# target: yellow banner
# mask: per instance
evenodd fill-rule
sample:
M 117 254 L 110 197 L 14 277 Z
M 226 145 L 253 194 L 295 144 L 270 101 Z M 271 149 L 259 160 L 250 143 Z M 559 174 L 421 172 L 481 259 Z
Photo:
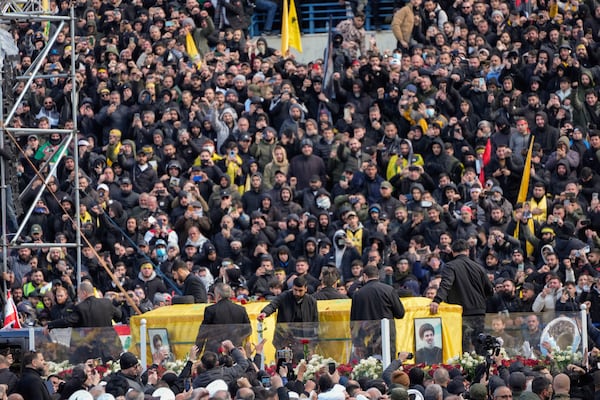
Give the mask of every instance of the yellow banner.
M 211 304 L 193 304 L 163 307 L 144 314 L 132 317 L 130 322 L 132 339 L 131 351 L 139 355 L 140 351 L 140 319 L 146 319 L 148 329 L 167 329 L 171 350 L 177 359 L 183 359 L 194 343 L 203 318 L 204 309 Z M 415 319 L 426 318 L 441 318 L 441 324 L 443 357 L 445 361 L 462 353 L 462 307 L 448 304 L 441 304 L 437 315 L 431 315 L 429 311 L 430 300 L 426 298 L 401 298 L 406 312 L 405 318 L 396 320 L 396 350 L 415 352 Z M 350 323 L 349 319 L 351 304 L 351 300 L 318 301 L 320 326 L 319 331 L 319 343 L 315 352 L 326 357 L 331 357 L 339 362 L 345 363 L 349 361 L 351 346 Z M 265 348 L 265 356 L 267 365 L 275 361 L 275 349 L 271 343 L 275 329 L 276 313 L 264 320 L 264 337 L 268 339 Z M 253 332 L 250 338 L 253 344 L 258 342 L 257 325 L 257 317 L 262 309 L 266 306 L 267 302 L 252 302 L 245 305 L 252 325 Z M 148 343 L 147 353 L 149 362 L 151 362 L 150 344 Z

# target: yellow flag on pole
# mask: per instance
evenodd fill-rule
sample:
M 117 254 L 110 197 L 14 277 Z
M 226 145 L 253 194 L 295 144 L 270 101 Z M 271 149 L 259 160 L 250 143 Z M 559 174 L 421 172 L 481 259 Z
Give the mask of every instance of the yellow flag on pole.
M 289 49 L 289 27 L 288 14 L 289 16 L 288 7 L 288 0 L 283 0 L 282 24 L 281 31 L 281 52 L 282 56 L 286 55 Z
M 303 52 L 301 40 L 299 21 L 297 17 L 297 13 L 295 4 L 295 0 L 290 0 L 289 12 L 288 17 L 289 39 L 289 46 L 292 47 L 301 53 Z
M 198 51 L 193 37 L 191 33 L 189 31 L 186 35 L 186 51 L 188 54 L 192 62 L 196 65 L 198 69 L 201 68 L 202 64 L 202 59 L 199 52 Z
M 301 40 L 299 22 L 297 16 L 296 8 L 294 0 L 289 0 L 289 8 L 288 5 L 288 0 L 284 0 L 283 3 L 282 24 L 281 35 L 281 52 L 285 57 L 290 47 L 291 47 L 302 53 L 303 50 Z
M 531 168 L 532 149 L 534 142 L 534 137 L 532 134 L 530 141 L 530 143 L 526 158 L 520 187 L 518 195 L 517 202 L 522 202 L 526 201 L 527 197 L 530 178 Z

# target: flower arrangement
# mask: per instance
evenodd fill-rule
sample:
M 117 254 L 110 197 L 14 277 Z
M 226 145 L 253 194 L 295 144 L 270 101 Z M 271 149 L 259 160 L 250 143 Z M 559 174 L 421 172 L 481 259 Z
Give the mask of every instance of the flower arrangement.
M 72 367 L 67 359 L 64 361 L 56 363 L 58 362 L 47 361 L 47 367 L 48 375 L 58 375 L 68 370 L 72 370 Z
M 121 369 L 118 361 L 108 361 L 106 364 L 106 374 L 109 375 L 117 372 Z
M 178 375 L 181 373 L 187 363 L 187 358 L 184 360 L 176 360 L 167 362 L 164 367 L 166 371 L 171 371 Z
M 461 356 L 455 357 L 447 361 L 450 364 L 454 364 L 460 367 L 463 373 L 463 375 L 467 375 L 471 380 L 474 377 L 477 367 L 485 362 L 485 357 L 480 355 L 475 352 L 467 353 L 469 352 L 464 352 Z
M 382 376 L 383 370 L 382 362 L 371 356 L 366 359 L 363 359 L 356 365 L 354 367 L 351 374 L 352 379 L 368 378 L 369 379 L 378 379 Z
M 501 362 L 502 365 L 507 368 L 511 365 L 516 362 L 520 362 L 526 367 L 532 368 L 539 365 L 543 365 L 547 366 L 548 364 L 545 359 L 526 358 L 526 357 L 519 355 L 512 357 L 503 359 Z
M 357 363 L 358 362 L 354 361 L 351 363 L 340 364 L 337 366 L 337 370 L 340 376 L 350 377 L 354 368 Z
M 325 358 L 317 354 L 313 354 L 308 362 L 304 359 L 301 360 L 294 370 L 295 375 L 298 376 L 299 369 L 301 365 L 305 364 L 307 368 L 304 374 L 304 380 L 305 382 L 312 379 L 315 379 L 318 371 L 324 366 L 331 362 L 336 362 L 331 358 Z
M 573 352 L 572 347 L 568 346 L 565 350 L 561 350 L 558 348 L 553 348 L 551 354 L 548 356 L 553 363 L 557 371 L 561 372 L 564 371 L 569 364 L 577 363 L 582 360 L 582 354 L 578 352 Z

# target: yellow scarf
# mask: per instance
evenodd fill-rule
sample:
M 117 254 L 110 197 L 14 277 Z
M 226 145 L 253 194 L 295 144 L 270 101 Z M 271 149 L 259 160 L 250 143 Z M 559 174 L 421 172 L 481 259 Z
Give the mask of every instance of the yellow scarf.
M 532 197 L 529 201 L 531 208 L 537 208 L 543 210 L 543 214 L 533 215 L 533 220 L 541 224 L 542 224 L 546 221 L 547 217 L 547 208 L 548 204 L 546 196 L 542 196 L 544 197 L 538 202 Z

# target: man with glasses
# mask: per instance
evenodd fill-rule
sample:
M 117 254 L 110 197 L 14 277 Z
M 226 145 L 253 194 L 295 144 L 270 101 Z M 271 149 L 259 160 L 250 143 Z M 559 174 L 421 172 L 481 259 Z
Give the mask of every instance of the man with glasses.
M 57 110 L 56 111 L 54 100 L 49 96 L 45 97 L 43 102 L 43 106 L 40 110 L 36 116 L 36 119 L 41 119 L 42 117 L 46 117 L 50 123 L 51 127 L 58 127 L 59 123 L 60 116 Z
M 143 371 L 143 368 L 136 356 L 130 352 L 125 352 L 120 356 L 119 363 L 121 368 L 122 369 L 115 374 L 126 380 L 130 390 L 135 390 L 143 394 L 148 389 L 152 390 L 153 386 L 158 381 L 157 370 L 152 368 L 148 370 L 148 382 L 145 386 L 140 378 Z

